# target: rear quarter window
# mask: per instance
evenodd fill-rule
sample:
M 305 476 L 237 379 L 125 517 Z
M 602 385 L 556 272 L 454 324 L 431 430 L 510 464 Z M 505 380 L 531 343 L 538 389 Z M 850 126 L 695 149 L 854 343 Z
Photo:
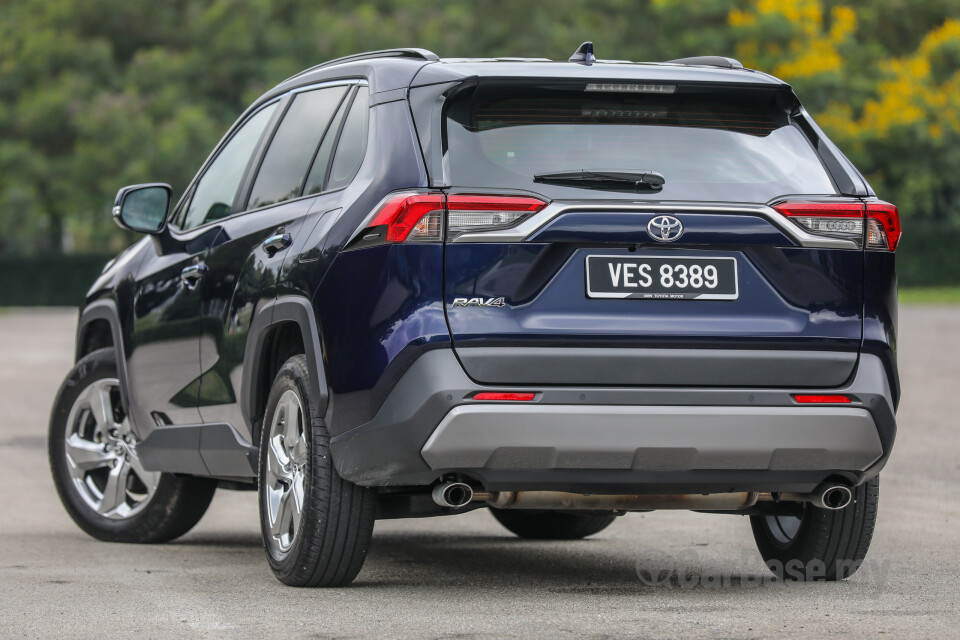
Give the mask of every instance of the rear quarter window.
M 356 174 L 360 167 L 365 153 L 369 115 L 369 88 L 365 86 L 360 86 L 357 92 L 344 123 L 335 154 L 333 158 L 326 190 L 334 190 L 348 185 Z

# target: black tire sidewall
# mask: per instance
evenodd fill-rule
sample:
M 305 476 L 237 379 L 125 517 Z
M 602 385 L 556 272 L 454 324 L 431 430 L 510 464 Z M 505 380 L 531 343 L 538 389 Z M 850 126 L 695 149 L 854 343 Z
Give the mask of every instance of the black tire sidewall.
M 758 550 L 771 571 L 780 578 L 801 581 L 830 581 L 846 578 L 856 572 L 869 547 L 875 526 L 879 478 L 875 477 L 853 488 L 853 500 L 846 508 L 834 511 L 806 505 L 797 534 L 789 543 L 782 543 L 773 536 L 765 516 L 755 515 L 749 518 Z
M 594 515 L 551 510 L 514 510 L 490 508 L 490 512 L 501 525 L 519 537 L 527 539 L 552 540 L 572 540 L 581 539 L 598 533 L 606 528 L 616 520 L 617 515 L 599 514 Z
M 289 550 L 280 556 L 271 546 L 264 483 L 260 482 L 259 499 L 260 522 L 268 561 L 276 577 L 286 585 L 300 587 L 338 587 L 348 585 L 360 571 L 368 550 L 373 529 L 375 499 L 370 490 L 351 483 L 340 477 L 333 463 L 330 448 L 330 437 L 320 413 L 319 399 L 311 395 L 311 379 L 306 357 L 298 354 L 281 366 L 269 395 L 263 422 L 260 429 L 260 477 L 265 479 L 266 457 L 271 422 L 281 396 L 288 390 L 295 390 L 300 400 L 307 457 L 304 498 L 299 527 Z
M 758 549 L 765 560 L 777 560 L 784 563 L 792 559 L 808 560 L 811 555 L 806 548 L 812 536 L 817 532 L 813 531 L 820 523 L 821 519 L 815 511 L 816 507 L 807 505 L 804 509 L 799 529 L 793 539 L 786 543 L 777 540 L 771 531 L 769 523 L 766 516 L 756 516 L 750 519 L 753 528 Z

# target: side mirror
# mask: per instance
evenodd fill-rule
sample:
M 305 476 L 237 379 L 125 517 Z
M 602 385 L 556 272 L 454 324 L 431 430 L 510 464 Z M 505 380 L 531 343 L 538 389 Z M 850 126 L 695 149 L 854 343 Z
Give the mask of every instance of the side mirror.
M 169 185 L 160 183 L 150 183 L 124 187 L 118 192 L 112 212 L 115 222 L 122 228 L 136 232 L 154 235 L 161 233 L 165 227 L 172 194 L 172 189 Z

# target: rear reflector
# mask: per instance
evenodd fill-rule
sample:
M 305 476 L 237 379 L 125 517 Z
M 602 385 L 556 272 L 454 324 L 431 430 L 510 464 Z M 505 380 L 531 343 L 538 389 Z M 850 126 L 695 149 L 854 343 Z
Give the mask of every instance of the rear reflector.
M 843 404 L 852 402 L 849 397 L 842 395 L 794 395 L 796 402 L 807 404 L 835 404 L 839 403 Z
M 532 401 L 536 394 L 531 392 L 480 392 L 473 396 L 472 400 L 491 401 Z

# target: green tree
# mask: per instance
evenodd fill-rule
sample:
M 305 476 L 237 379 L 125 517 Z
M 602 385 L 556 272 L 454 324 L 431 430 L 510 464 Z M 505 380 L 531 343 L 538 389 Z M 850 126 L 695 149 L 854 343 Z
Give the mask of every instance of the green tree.
M 960 39 L 955 32 L 960 10 L 955 0 L 596 0 L 587 4 L 577 0 L 473 0 L 326 0 L 310 3 L 287 0 L 0 0 L 0 251 L 115 251 L 131 240 L 108 219 L 116 188 L 133 182 L 162 180 L 182 190 L 212 147 L 245 105 L 285 77 L 327 59 L 363 50 L 417 45 L 447 56 L 531 56 L 565 59 L 583 40 L 593 39 L 599 58 L 657 60 L 699 54 L 738 55 L 755 68 L 779 74 L 794 85 L 811 112 L 869 177 L 880 195 L 899 204 L 906 217 L 959 223 L 956 175 L 960 174 L 959 98 Z

